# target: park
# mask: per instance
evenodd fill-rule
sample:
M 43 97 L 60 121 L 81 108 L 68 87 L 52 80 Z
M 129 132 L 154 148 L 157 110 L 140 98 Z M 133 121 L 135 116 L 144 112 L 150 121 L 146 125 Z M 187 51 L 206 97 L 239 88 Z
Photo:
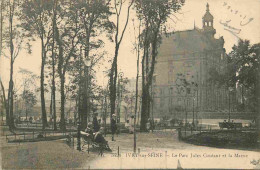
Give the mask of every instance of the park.
M 260 138 L 259 134 L 260 122 L 260 76 L 259 67 L 260 63 L 259 14 L 259 2 L 255 0 L 248 4 L 242 0 L 240 5 L 233 0 L 229 2 L 215 2 L 208 0 L 197 1 L 183 0 L 64 0 L 2 0 L 0 18 L 0 106 L 1 168 L 6 169 L 144 169 L 225 168 L 260 168 L 259 158 Z M 246 8 L 252 8 L 250 15 Z

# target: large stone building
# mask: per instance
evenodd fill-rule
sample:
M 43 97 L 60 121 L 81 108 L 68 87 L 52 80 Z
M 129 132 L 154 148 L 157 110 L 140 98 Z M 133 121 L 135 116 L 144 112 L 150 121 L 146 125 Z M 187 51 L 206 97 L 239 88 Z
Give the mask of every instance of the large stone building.
M 229 108 L 228 101 L 229 101 L 229 97 L 227 89 L 218 87 L 215 85 L 209 82 L 210 70 L 214 69 L 218 71 L 224 70 L 226 65 L 226 61 L 223 37 L 215 38 L 214 19 L 210 12 L 208 3 L 207 5 L 205 14 L 202 18 L 203 26 L 201 30 L 194 25 L 194 29 L 175 32 L 169 36 L 164 36 L 160 47 L 156 63 L 153 86 L 154 96 L 154 115 L 160 117 L 163 115 L 167 115 L 171 117 L 183 118 L 185 110 L 189 113 L 193 112 L 193 109 L 199 112 L 201 116 L 206 114 L 208 115 L 214 112 L 224 113 L 222 114 L 225 115 Z M 192 114 L 188 114 L 189 118 Z

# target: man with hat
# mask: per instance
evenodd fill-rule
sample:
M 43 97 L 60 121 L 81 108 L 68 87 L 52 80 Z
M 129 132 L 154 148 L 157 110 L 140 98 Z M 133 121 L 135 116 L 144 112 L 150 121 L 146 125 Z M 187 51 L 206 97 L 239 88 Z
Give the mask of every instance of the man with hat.
M 116 120 L 116 116 L 114 113 L 112 116 L 111 123 L 111 127 L 112 137 L 112 141 L 114 141 L 114 134 L 115 134 L 117 130 Z

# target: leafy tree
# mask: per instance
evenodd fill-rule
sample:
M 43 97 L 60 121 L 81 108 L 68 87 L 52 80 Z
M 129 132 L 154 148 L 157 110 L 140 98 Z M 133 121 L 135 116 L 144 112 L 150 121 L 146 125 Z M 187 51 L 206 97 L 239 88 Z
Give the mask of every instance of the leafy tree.
M 220 86 L 223 86 L 227 88 L 231 87 L 237 91 L 238 89 L 235 87 L 240 87 L 241 90 L 242 102 L 239 109 L 245 110 L 249 110 L 256 113 L 259 112 L 259 100 L 260 92 L 259 87 L 260 89 L 259 78 L 260 76 L 259 71 L 260 49 L 260 43 L 251 45 L 249 40 L 240 40 L 237 45 L 234 45 L 231 52 L 227 56 L 227 66 L 224 71 L 218 71 L 212 68 L 209 73 L 210 75 L 209 79 L 212 83 L 216 83 Z
M 41 66 L 40 83 L 41 101 L 42 119 L 43 129 L 48 126 L 47 119 L 47 117 L 45 105 L 45 93 L 44 95 L 45 89 L 45 85 L 44 81 L 45 77 L 45 67 L 48 49 L 47 48 L 50 42 L 52 30 L 51 28 L 52 18 L 50 14 L 51 13 L 53 4 L 51 0 L 25 0 L 22 4 L 21 16 L 20 19 L 22 23 L 21 25 L 24 30 L 28 32 L 26 36 L 31 37 L 35 37 L 35 36 L 40 39 L 41 43 Z
M 242 94 L 242 101 L 247 103 L 247 107 L 252 111 L 255 112 L 259 112 L 258 107 L 260 100 L 259 101 L 260 93 L 260 74 L 259 70 L 260 62 L 260 43 L 256 44 L 250 45 L 250 41 L 246 40 L 240 40 L 238 44 L 233 46 L 232 50 L 229 55 L 231 61 L 235 67 L 236 75 L 232 77 L 234 78 L 231 80 L 235 83 L 238 83 L 238 85 L 241 85 L 245 90 L 241 92 L 246 94 Z
M 32 108 L 37 102 L 36 96 L 35 93 L 37 90 L 37 88 L 35 84 L 38 77 L 32 72 L 26 69 L 20 68 L 19 73 L 22 76 L 20 76 L 22 79 L 22 83 L 21 87 L 23 89 L 22 94 L 20 94 L 21 97 L 23 101 L 25 109 L 26 116 L 26 120 L 27 120 L 28 112 L 30 112 Z M 16 92 L 16 96 L 18 96 L 18 91 L 20 88 L 18 88 Z
M 183 0 L 158 0 L 154 1 L 146 0 L 135 0 L 135 6 L 138 18 L 142 20 L 144 25 L 144 29 L 141 38 L 143 52 L 142 63 L 142 102 L 141 121 L 141 125 L 140 127 L 141 131 L 146 131 L 146 124 L 148 121 L 150 109 L 150 102 L 151 98 L 149 90 L 151 88 L 153 76 L 156 57 L 158 53 L 158 49 L 161 42 L 162 28 L 166 29 L 165 23 L 167 22 L 168 18 L 180 9 L 183 4 Z
M 83 61 L 89 60 L 90 66 L 83 65 L 84 79 L 83 86 L 88 88 L 82 93 L 78 93 L 83 95 L 82 98 L 83 99 L 82 103 L 83 103 L 81 111 L 82 119 L 82 128 L 85 128 L 87 125 L 88 117 L 90 113 L 90 109 L 91 107 L 89 99 L 92 92 L 92 78 L 95 73 L 93 69 L 100 61 L 104 56 L 103 52 L 99 53 L 98 50 L 100 51 L 104 44 L 103 40 L 100 36 L 105 34 L 111 41 L 111 35 L 114 30 L 114 26 L 112 22 L 110 22 L 109 18 L 112 14 L 110 10 L 110 0 L 106 1 L 96 0 L 91 1 L 83 1 L 76 4 L 76 8 L 80 11 L 79 16 L 80 22 L 80 26 L 82 31 L 81 38 L 81 46 L 83 50 L 83 54 L 84 58 Z
M 57 62 L 55 50 L 55 28 L 54 26 L 56 22 L 56 18 L 57 2 L 54 0 L 53 1 L 53 5 L 52 12 L 53 16 L 52 27 L 52 36 L 51 53 L 51 75 L 52 79 L 51 84 L 51 100 L 50 109 L 50 113 L 52 116 L 53 120 L 53 124 L 54 130 L 57 130 L 56 113 L 56 90 L 55 75 L 56 71 L 55 67 Z
M 74 54 L 75 53 L 75 49 L 77 45 L 79 42 L 77 38 L 80 29 L 79 28 L 77 17 L 77 12 L 76 10 L 72 10 L 71 5 L 70 3 L 63 1 L 65 2 L 59 1 L 53 1 L 53 30 L 54 38 L 57 43 L 58 52 L 58 56 L 57 60 L 58 64 L 57 70 L 60 80 L 61 105 L 60 110 L 61 110 L 60 129 L 65 130 L 66 130 L 65 117 L 65 78 L 68 65 L 70 60 Z M 76 21 L 77 22 L 72 22 L 72 21 Z
M 29 90 L 25 90 L 21 95 L 21 96 L 24 101 L 25 106 L 26 120 L 29 120 L 27 119 L 28 115 L 28 112 L 30 112 L 35 104 L 37 103 L 37 101 L 35 93 L 33 93 L 33 92 Z
M 110 36 L 113 31 L 114 27 L 112 22 L 108 21 L 111 14 L 110 7 L 110 1 L 105 1 L 96 0 L 92 1 L 71 1 L 71 11 L 78 11 L 74 16 L 73 23 L 76 19 L 78 22 L 78 26 L 79 32 L 76 38 L 78 45 L 75 49 L 73 53 L 73 59 L 70 60 L 68 67 L 69 73 L 72 79 L 72 88 L 77 105 L 83 129 L 87 126 L 87 123 L 90 112 L 93 105 L 89 99 L 93 95 L 95 88 L 95 84 L 94 80 L 96 72 L 94 71 L 95 67 L 99 65 L 103 58 L 106 53 L 102 49 L 104 45 L 103 39 L 104 35 L 110 39 L 112 38 Z M 90 62 L 90 66 L 85 65 L 86 61 Z
M 1 1 L 1 8 L 3 8 L 3 12 L 1 9 L 1 55 L 3 55 L 10 59 L 10 71 L 9 84 L 7 101 L 7 105 L 8 109 L 6 109 L 7 120 L 9 127 L 10 130 L 13 130 L 15 128 L 14 121 L 14 117 L 13 113 L 14 109 L 14 84 L 13 77 L 14 67 L 14 63 L 16 59 L 19 55 L 20 50 L 21 51 L 23 43 L 25 37 L 20 27 L 19 26 L 20 22 L 16 22 L 20 14 L 18 11 L 20 10 L 20 3 L 16 1 Z M 8 25 L 3 33 L 2 31 L 3 27 L 3 15 L 5 15 L 5 18 L 8 24 Z M 3 42 L 5 46 L 4 50 L 2 48 L 2 42 Z M 8 53 L 3 52 L 5 50 L 9 51 L 8 52 Z

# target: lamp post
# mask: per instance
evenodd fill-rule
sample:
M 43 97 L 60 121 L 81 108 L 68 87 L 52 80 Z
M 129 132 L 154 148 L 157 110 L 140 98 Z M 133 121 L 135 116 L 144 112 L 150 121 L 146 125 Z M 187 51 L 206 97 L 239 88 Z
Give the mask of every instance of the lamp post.
M 80 123 L 78 120 L 77 125 L 77 150 L 80 151 L 81 151 L 81 142 L 80 139 L 81 141 L 80 136 Z
M 122 89 L 120 87 L 120 81 L 122 81 L 124 73 L 123 72 L 119 72 L 118 77 L 118 99 L 117 112 L 117 116 L 118 120 L 117 123 L 120 123 L 120 108 L 122 93 Z
M 88 119 L 89 101 L 88 91 L 89 87 L 88 89 L 89 85 L 89 67 L 91 66 L 91 62 L 89 58 L 87 56 L 84 61 L 85 67 L 85 75 L 86 79 L 85 83 L 86 82 L 84 87 L 85 97 L 84 103 L 85 107 L 84 110 L 85 108 L 85 113 L 83 117 L 82 124 L 82 126 L 87 126 Z
M 230 104 L 230 97 L 231 99 L 230 94 L 233 90 L 233 88 L 231 87 L 229 87 L 229 111 L 228 122 L 230 122 L 231 109 Z
M 197 100 L 196 105 L 196 125 L 198 125 L 198 114 L 199 110 L 198 103 L 199 100 L 198 95 L 198 89 L 197 87 L 196 93 L 197 95 L 196 96 Z
M 172 116 L 173 107 L 172 104 L 173 90 L 173 87 L 170 87 L 170 109 L 171 111 L 170 112 Z M 176 118 L 174 113 L 174 120 Z
M 104 94 L 104 111 L 103 115 L 104 113 L 103 118 L 104 132 L 104 136 L 106 136 L 106 132 L 107 132 L 106 126 L 107 112 L 107 89 L 104 85 L 104 77 L 105 77 L 104 73 L 106 73 L 106 71 L 103 71 L 103 82 Z
M 193 96 L 193 118 L 192 122 L 193 128 L 195 124 L 194 119 L 194 106 L 195 96 Z

